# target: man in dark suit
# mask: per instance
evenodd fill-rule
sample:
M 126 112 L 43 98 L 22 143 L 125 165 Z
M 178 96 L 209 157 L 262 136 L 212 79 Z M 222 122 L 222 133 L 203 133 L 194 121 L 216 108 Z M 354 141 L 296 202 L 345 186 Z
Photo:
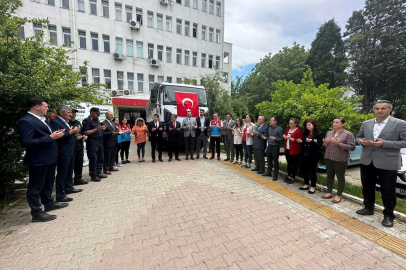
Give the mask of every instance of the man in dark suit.
M 75 148 L 74 171 L 74 185 L 83 185 L 88 184 L 88 182 L 82 179 L 83 166 L 84 154 L 84 141 L 86 141 L 87 137 L 86 135 L 83 135 L 83 127 L 80 121 L 76 120 L 76 116 L 78 111 L 79 110 L 73 109 L 72 110 L 71 120 L 69 122 L 70 126 L 77 127 L 79 127 L 80 131 L 77 135 L 76 137 Z
M 202 109 L 200 109 L 200 116 L 196 118 L 197 127 L 196 132 L 197 143 L 196 146 L 196 159 L 200 159 L 200 147 L 203 142 L 203 158 L 207 160 L 207 147 L 208 131 L 210 127 L 210 119 L 204 115 L 205 111 Z
M 27 190 L 27 200 L 30 207 L 33 222 L 44 222 L 56 219 L 56 215 L 50 215 L 45 212 L 66 207 L 69 204 L 56 202 L 52 197 L 52 193 L 55 176 L 55 168 L 58 155 L 56 140 L 60 138 L 65 134 L 63 130 L 53 131 L 51 126 L 46 120 L 45 116 L 48 110 L 48 105 L 45 99 L 39 98 L 30 98 L 27 104 L 29 109 L 28 113 L 19 120 L 17 126 L 17 130 L 19 134 L 21 144 L 26 150 L 24 161 L 24 165 L 28 166 L 29 170 L 29 180 Z M 41 202 L 44 206 L 44 212 L 41 208 Z
M 107 127 L 103 132 L 103 136 L 104 158 L 104 174 L 111 175 L 111 171 L 120 171 L 116 168 L 114 168 L 114 164 L 116 160 L 117 150 L 117 136 L 119 133 L 116 124 L 112 121 L 113 117 L 113 113 L 109 111 L 106 114 L 106 119 L 101 123 Z
M 162 134 L 163 126 L 163 122 L 160 122 L 157 114 L 154 115 L 154 120 L 150 122 L 148 126 L 148 130 L 150 134 L 149 139 L 151 143 L 152 152 L 151 153 L 152 158 L 152 162 L 155 162 L 156 157 L 155 152 L 158 145 L 158 154 L 159 152 L 158 158 L 160 162 L 163 162 L 162 156 L 163 146 Z
M 266 147 L 268 130 L 268 126 L 264 124 L 265 120 L 264 116 L 259 116 L 257 121 L 258 125 L 256 131 L 253 132 L 254 137 L 253 135 L 254 144 L 253 146 L 254 150 L 255 168 L 251 170 L 253 171 L 257 171 L 258 174 L 264 174 L 265 172 L 265 151 Z
M 374 215 L 375 193 L 376 184 L 379 178 L 380 187 L 384 209 L 384 218 L 381 224 L 385 227 L 393 227 L 393 222 L 395 217 L 393 213 L 396 205 L 396 191 L 397 171 L 401 168 L 402 162 L 400 151 L 401 148 L 406 148 L 406 121 L 401 120 L 390 116 L 393 106 L 389 101 L 383 100 L 377 102 L 373 108 L 376 118 L 363 122 L 357 137 L 357 142 L 363 146 L 361 157 L 361 179 L 363 190 L 364 204 L 365 208 L 355 212 L 360 215 Z
M 68 202 L 74 200 L 66 196 L 67 194 L 81 192 L 81 189 L 75 189 L 73 186 L 73 181 L 72 177 L 73 173 L 74 159 L 75 146 L 76 136 L 80 131 L 79 127 L 72 128 L 69 126 L 69 122 L 71 114 L 71 110 L 68 106 L 65 105 L 58 107 L 57 112 L 58 116 L 53 120 L 51 121 L 51 125 L 54 130 L 64 130 L 64 136 L 57 141 L 58 151 L 57 169 L 56 184 L 56 201 L 61 202 Z
M 167 125 L 169 129 L 168 140 L 168 152 L 169 160 L 167 161 L 171 162 L 172 160 L 172 154 L 174 150 L 175 152 L 175 158 L 177 161 L 181 161 L 179 158 L 179 143 L 180 135 L 181 125 L 177 120 L 177 115 L 173 114 L 171 116 L 171 121 L 168 122 Z

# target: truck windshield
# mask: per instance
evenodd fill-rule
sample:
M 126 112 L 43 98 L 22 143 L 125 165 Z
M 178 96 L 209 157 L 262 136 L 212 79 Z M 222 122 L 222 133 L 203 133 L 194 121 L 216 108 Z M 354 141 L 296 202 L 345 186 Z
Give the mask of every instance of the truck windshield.
M 207 107 L 207 102 L 206 91 L 203 89 L 196 88 L 184 86 L 171 86 L 167 85 L 166 87 L 165 85 L 165 90 L 164 105 L 176 105 L 176 101 L 175 92 L 177 92 L 196 93 L 198 96 L 199 106 L 202 107 Z

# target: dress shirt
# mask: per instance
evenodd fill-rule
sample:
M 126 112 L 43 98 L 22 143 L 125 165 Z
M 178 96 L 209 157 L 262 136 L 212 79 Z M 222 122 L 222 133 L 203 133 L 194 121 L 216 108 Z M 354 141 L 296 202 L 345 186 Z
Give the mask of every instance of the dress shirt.
M 159 128 L 159 121 L 155 122 L 153 123 L 155 123 L 155 127 L 158 128 Z
M 204 122 L 205 118 L 204 117 L 200 117 L 201 127 L 204 127 Z
M 64 122 L 68 127 L 69 128 L 70 128 L 69 123 L 68 121 L 59 116 L 57 117 L 63 121 L 61 122 Z
M 50 127 L 46 122 L 46 120 L 45 116 L 41 116 L 41 117 L 35 114 L 32 114 L 34 113 L 28 111 L 28 113 L 34 116 L 42 122 L 44 123 L 51 133 L 52 133 L 52 131 Z
M 374 140 L 376 140 L 379 136 L 381 132 L 384 128 L 390 117 L 390 116 L 383 121 L 384 122 L 378 123 L 378 122 L 376 118 L 374 120 Z

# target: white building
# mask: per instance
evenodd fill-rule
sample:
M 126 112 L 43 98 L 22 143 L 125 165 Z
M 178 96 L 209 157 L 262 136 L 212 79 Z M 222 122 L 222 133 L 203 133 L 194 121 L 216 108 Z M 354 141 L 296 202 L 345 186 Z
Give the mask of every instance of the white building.
M 199 85 L 201 77 L 218 71 L 224 75 L 223 88 L 231 90 L 232 44 L 224 42 L 224 13 L 225 0 L 33 0 L 23 0 L 23 7 L 18 10 L 18 16 L 32 18 L 48 18 L 49 22 L 47 29 L 35 24 L 26 24 L 20 32 L 26 36 L 33 35 L 36 30 L 45 31 L 44 39 L 57 46 L 66 46 L 72 42 L 70 46 L 76 50 L 72 56 L 74 68 L 79 70 L 83 65 L 84 60 L 88 62 L 88 67 L 81 72 L 87 72 L 89 82 L 103 83 L 109 86 L 112 96 L 134 100 L 127 104 L 121 103 L 120 107 L 128 107 L 128 113 L 120 113 L 120 117 L 134 112 L 133 108 L 143 108 L 144 102 L 135 102 L 139 98 L 145 100 L 154 82 L 166 82 L 180 83 L 184 77 L 192 79 Z M 137 116 L 141 110 L 135 110 Z

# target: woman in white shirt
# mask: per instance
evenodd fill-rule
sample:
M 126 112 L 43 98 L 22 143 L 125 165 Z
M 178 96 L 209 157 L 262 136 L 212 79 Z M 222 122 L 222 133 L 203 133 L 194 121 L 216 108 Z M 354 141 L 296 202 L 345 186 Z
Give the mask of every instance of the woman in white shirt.
M 242 165 L 243 157 L 243 147 L 242 143 L 243 131 L 243 123 L 241 118 L 237 118 L 235 128 L 234 126 L 233 132 L 234 138 L 235 158 L 234 164 L 237 164 Z M 240 156 L 240 161 L 238 161 L 239 159 Z

